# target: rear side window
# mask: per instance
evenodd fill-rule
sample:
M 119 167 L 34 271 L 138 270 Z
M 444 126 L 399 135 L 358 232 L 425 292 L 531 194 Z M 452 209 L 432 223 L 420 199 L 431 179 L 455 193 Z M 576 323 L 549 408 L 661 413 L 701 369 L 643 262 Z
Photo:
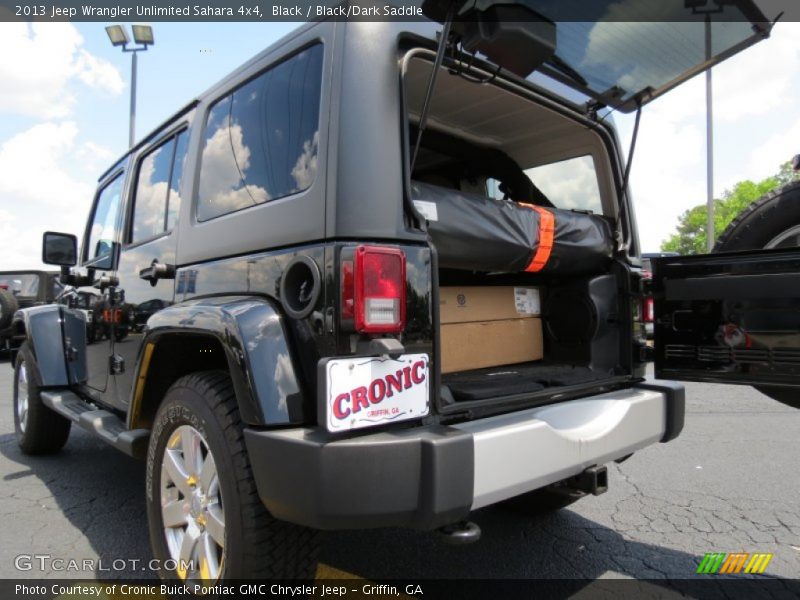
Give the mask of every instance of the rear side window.
M 316 176 L 317 168 L 323 49 L 321 45 L 315 45 L 271 68 L 212 105 L 206 124 L 206 138 L 202 157 L 196 219 L 203 221 L 308 189 Z
M 131 242 L 137 242 L 157 236 L 171 229 L 176 221 L 181 200 L 179 191 L 186 151 L 187 132 L 181 132 L 145 155 L 139 166 L 135 196 L 131 235 Z

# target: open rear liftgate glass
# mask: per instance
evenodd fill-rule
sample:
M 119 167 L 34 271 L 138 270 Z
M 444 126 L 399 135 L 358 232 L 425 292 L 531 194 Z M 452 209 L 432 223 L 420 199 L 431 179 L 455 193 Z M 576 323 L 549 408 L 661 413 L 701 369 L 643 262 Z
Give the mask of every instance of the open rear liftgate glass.
M 655 300 L 655 368 L 657 378 L 750 384 L 798 385 L 800 372 L 800 249 L 784 251 L 767 250 L 654 259 L 653 288 Z

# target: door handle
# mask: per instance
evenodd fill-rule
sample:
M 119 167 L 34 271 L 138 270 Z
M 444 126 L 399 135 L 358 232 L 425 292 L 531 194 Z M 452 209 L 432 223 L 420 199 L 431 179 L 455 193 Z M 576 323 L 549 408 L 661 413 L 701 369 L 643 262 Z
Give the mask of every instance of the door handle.
M 149 281 L 154 287 L 158 279 L 174 279 L 175 277 L 176 269 L 174 265 L 167 264 L 158 262 L 158 260 L 154 259 L 150 266 L 144 269 L 140 270 L 139 275 L 140 279 Z

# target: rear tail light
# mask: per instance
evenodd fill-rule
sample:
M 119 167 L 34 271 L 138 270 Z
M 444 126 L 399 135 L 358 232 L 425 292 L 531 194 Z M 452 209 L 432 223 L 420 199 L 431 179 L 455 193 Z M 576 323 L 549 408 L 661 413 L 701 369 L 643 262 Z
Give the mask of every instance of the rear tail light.
M 652 296 L 648 296 L 644 298 L 643 307 L 643 318 L 644 322 L 648 322 L 652 323 L 654 320 L 654 300 Z
M 355 330 L 360 333 L 399 333 L 405 328 L 406 294 L 406 265 L 404 253 L 400 249 L 364 245 L 356 247 L 352 261 L 346 260 L 342 262 L 342 321 L 352 320 Z

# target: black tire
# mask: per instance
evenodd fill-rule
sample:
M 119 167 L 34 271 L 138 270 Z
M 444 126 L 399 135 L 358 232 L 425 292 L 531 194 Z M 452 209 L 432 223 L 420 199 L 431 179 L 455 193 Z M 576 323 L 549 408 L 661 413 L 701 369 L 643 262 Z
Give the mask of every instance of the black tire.
M 86 334 L 87 344 L 93 344 L 96 340 L 96 329 L 94 325 L 87 325 Z
M 564 508 L 576 502 L 587 495 L 583 493 L 554 486 L 532 491 L 509 499 L 502 503 L 503 507 L 515 512 L 529 516 L 542 516 Z
M 14 314 L 19 308 L 17 300 L 12 293 L 4 289 L 0 289 L 0 330 L 7 328 L 11 323 Z
M 41 378 L 36 361 L 26 341 L 19 349 L 14 367 L 13 406 L 15 431 L 18 443 L 24 453 L 35 455 L 50 454 L 58 451 L 66 444 L 71 428 L 71 422 L 44 405 L 40 396 Z M 20 392 L 20 373 L 27 382 L 27 412 L 22 416 L 19 409 L 21 399 Z
M 748 206 L 733 220 L 719 237 L 712 252 L 724 252 L 757 249 L 762 249 L 783 232 L 800 224 L 800 180 L 785 185 L 768 193 Z
M 750 205 L 732 221 L 716 242 L 713 252 L 723 252 L 762 249 L 775 240 L 783 233 L 800 226 L 800 180 L 785 185 L 767 194 Z M 794 408 L 800 408 L 800 393 L 791 389 L 769 386 L 756 386 L 755 388 L 769 397 Z
M 755 389 L 775 400 L 796 409 L 800 409 L 800 393 L 796 389 L 771 386 L 755 386 Z
M 271 578 L 313 579 L 316 571 L 318 551 L 318 532 L 275 519 L 270 515 L 259 498 L 245 445 L 238 407 L 229 374 L 221 371 L 206 371 L 182 377 L 170 387 L 156 415 L 148 447 L 146 477 L 146 497 L 151 543 L 155 559 L 165 561 L 171 558 L 163 525 L 161 502 L 162 463 L 168 441 L 178 428 L 187 425 L 200 433 L 214 459 L 222 500 L 221 504 L 224 517 L 224 548 L 221 553 L 219 579 Z M 181 578 L 175 571 L 163 570 L 158 572 L 165 579 Z

